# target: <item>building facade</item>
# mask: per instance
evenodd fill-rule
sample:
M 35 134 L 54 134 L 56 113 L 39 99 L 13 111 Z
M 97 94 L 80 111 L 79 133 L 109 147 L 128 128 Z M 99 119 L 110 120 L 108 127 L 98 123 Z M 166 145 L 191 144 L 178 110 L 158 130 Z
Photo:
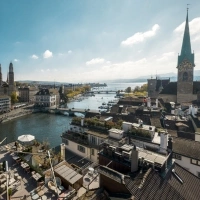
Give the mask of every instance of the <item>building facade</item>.
M 19 102 L 29 102 L 29 88 L 18 88 L 18 94 L 19 92 L 18 99 L 19 97 Z
M 38 107 L 44 108 L 47 107 L 52 107 L 56 106 L 56 95 L 55 95 L 51 93 L 50 93 L 49 89 L 41 89 L 40 91 L 35 94 L 35 106 Z
M 3 113 L 9 111 L 11 108 L 11 98 L 8 96 L 0 96 L 0 113 Z

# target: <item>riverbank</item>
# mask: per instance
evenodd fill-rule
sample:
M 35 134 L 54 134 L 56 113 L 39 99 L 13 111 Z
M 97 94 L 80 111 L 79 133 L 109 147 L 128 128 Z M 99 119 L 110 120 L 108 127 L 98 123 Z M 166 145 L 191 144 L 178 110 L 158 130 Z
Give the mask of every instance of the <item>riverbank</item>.
M 4 123 L 17 118 L 27 115 L 32 114 L 32 111 L 30 110 L 26 110 L 28 111 L 21 111 L 16 113 L 16 111 L 13 115 L 12 112 L 12 110 L 8 115 L 8 113 L 4 116 L 0 118 L 1 119 L 1 123 Z

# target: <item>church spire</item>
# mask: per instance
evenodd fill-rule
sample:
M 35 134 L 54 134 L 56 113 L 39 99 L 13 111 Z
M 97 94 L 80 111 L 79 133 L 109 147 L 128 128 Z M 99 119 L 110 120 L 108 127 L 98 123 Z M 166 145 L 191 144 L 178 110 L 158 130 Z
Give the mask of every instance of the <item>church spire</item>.
M 192 64 L 194 66 L 195 66 L 194 61 L 194 52 L 193 54 L 191 50 L 190 33 L 189 28 L 188 11 L 188 7 L 187 9 L 187 13 L 186 17 L 185 28 L 184 32 L 182 45 L 181 52 L 181 53 L 178 57 L 178 65 L 185 59 L 189 60 Z
M 184 33 L 182 46 L 181 53 L 181 55 L 185 55 L 187 58 L 188 54 L 190 56 L 192 52 L 191 51 L 190 35 L 189 29 L 188 14 L 188 7 L 187 10 L 186 20 Z

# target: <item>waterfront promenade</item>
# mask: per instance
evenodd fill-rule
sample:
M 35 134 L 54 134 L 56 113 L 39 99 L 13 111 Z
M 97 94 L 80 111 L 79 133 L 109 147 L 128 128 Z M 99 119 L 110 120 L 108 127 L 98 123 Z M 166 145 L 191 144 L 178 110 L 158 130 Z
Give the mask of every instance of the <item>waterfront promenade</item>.
M 23 107 L 25 108 L 19 108 L 9 111 L 11 112 L 5 113 L 0 115 L 0 119 L 1 123 L 3 123 L 19 117 L 33 113 L 32 112 L 32 111 L 31 109 L 27 109 L 27 107 Z

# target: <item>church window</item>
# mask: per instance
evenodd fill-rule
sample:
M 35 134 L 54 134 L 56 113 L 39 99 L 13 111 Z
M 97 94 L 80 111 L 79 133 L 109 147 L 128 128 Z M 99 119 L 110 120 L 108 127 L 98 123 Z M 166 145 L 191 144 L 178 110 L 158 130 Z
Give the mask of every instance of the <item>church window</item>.
M 188 74 L 189 73 L 185 72 L 183 74 L 183 81 L 187 81 L 188 79 Z

